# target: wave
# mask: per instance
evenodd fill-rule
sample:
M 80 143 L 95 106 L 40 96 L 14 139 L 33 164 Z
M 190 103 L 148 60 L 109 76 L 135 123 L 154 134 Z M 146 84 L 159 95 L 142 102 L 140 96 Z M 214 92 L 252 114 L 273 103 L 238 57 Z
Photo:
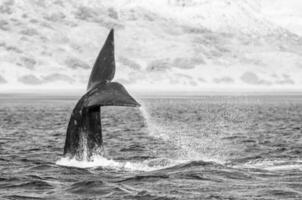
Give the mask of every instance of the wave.
M 53 189 L 53 186 L 48 183 L 44 181 L 38 180 L 34 180 L 36 181 L 31 181 L 17 184 L 5 186 L 8 188 L 19 188 L 36 189 Z
M 23 200 L 43 200 L 44 198 L 37 197 L 31 196 L 17 195 L 12 195 L 8 196 L 5 196 L 5 198 L 13 200 L 20 200 L 18 199 Z

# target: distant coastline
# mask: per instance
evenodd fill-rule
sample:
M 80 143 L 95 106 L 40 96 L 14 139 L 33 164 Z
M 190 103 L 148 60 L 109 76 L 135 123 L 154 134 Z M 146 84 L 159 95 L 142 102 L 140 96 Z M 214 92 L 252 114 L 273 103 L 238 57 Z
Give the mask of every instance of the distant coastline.
M 199 91 L 201 92 L 181 91 L 177 92 L 171 91 L 162 91 L 140 92 L 134 92 L 133 93 L 135 97 L 142 98 L 187 98 L 185 97 L 195 98 L 209 96 L 231 96 L 235 97 L 246 96 L 302 96 L 302 91 Z M 25 90 L 23 91 L 9 91 L 11 92 L 4 91 L 0 91 L 0 100 L 11 99 L 21 99 L 25 100 L 34 99 L 61 100 L 59 99 L 66 100 L 73 100 L 78 98 L 81 94 L 80 90 L 49 90 L 43 91 Z

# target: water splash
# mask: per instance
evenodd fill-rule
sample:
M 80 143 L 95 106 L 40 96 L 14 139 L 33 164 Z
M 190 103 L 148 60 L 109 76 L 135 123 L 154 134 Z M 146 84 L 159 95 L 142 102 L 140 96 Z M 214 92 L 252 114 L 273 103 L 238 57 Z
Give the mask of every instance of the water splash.
M 152 119 L 152 118 L 146 107 L 147 106 L 142 105 L 140 109 L 145 122 L 145 126 L 146 126 L 150 135 L 157 138 L 160 138 L 177 146 L 179 149 L 177 153 L 177 158 L 174 160 L 187 160 L 196 161 L 200 160 L 214 162 L 222 164 L 226 163 L 226 160 L 221 156 L 219 151 L 221 144 L 214 139 L 208 136 L 205 136 L 199 139 L 193 138 L 194 134 L 192 134 L 194 130 L 190 129 L 190 127 L 184 127 L 174 124 L 168 125 L 163 122 L 159 123 Z
M 164 140 L 169 140 L 169 136 L 165 133 L 167 133 L 167 130 L 161 126 L 156 123 L 156 122 L 152 120 L 151 116 L 148 111 L 147 112 L 146 106 L 142 105 L 140 108 L 140 110 L 144 119 L 145 125 L 147 127 L 148 131 L 149 134 L 154 137 L 163 139 Z
M 82 155 L 80 159 L 76 158 L 71 158 L 63 157 L 59 159 L 56 163 L 58 165 L 81 168 L 95 168 L 100 167 L 118 170 L 135 171 L 152 171 L 174 166 L 175 165 L 192 161 L 209 161 L 219 163 L 224 163 L 224 161 L 216 158 L 210 154 L 205 153 L 206 149 L 206 145 L 207 138 L 203 138 L 203 140 L 198 143 L 198 141 L 192 142 L 192 138 L 189 133 L 193 131 L 189 129 L 184 130 L 183 127 L 176 126 L 172 127 L 165 125 L 154 120 L 152 118 L 145 105 L 143 105 L 140 109 L 145 125 L 149 134 L 154 137 L 163 139 L 165 141 L 172 143 L 178 147 L 177 156 L 173 157 L 166 155 L 171 159 L 161 158 L 155 159 L 138 162 L 129 162 L 131 161 L 122 162 L 107 158 L 97 152 L 96 152 L 90 157 L 88 156 L 87 147 L 87 139 L 85 134 L 81 134 L 80 146 Z M 202 150 L 198 149 L 197 145 L 199 145 Z
M 79 142 L 80 142 L 82 150 L 82 158 L 84 161 L 88 161 L 88 152 L 87 148 L 88 144 L 87 138 L 87 134 L 83 133 L 81 133 L 81 137 L 79 138 L 81 138 Z
M 70 159 L 71 158 L 64 157 L 60 158 L 56 163 L 57 165 L 64 166 L 82 168 L 97 168 L 102 167 L 102 168 L 118 170 L 133 171 L 152 171 L 161 169 L 177 165 L 185 162 L 187 161 L 178 161 L 167 159 L 157 159 L 147 160 L 140 162 L 133 162 L 125 161 L 127 162 L 114 161 L 116 160 L 106 158 L 102 156 L 96 155 L 94 155 L 91 160 L 78 160 L 74 158 Z
M 104 154 L 104 150 L 103 146 L 99 147 L 93 147 L 95 148 L 90 151 L 88 149 L 88 143 L 87 134 L 85 132 L 81 132 L 79 138 L 79 145 L 77 151 L 77 152 L 74 156 L 75 159 L 78 160 L 85 161 L 89 161 L 93 158 L 90 158 L 94 155 L 102 155 Z M 69 157 L 71 156 L 70 154 Z

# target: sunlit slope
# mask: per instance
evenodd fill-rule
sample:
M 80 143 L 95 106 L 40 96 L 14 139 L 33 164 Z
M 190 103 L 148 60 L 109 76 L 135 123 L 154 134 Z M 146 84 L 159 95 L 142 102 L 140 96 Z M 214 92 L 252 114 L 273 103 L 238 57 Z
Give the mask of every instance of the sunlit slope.
M 131 89 L 139 91 L 146 88 L 156 91 L 168 90 L 173 91 L 233 90 L 250 89 L 256 90 L 285 89 L 302 89 L 302 41 L 301 37 L 275 24 L 262 14 L 259 4 L 244 0 L 205 0 L 193 1 L 159 0 L 148 1 L 130 0 L 81 1 L 71 0 L 67 1 L 55 0 L 42 1 L 38 0 L 17 0 L 13 1 L 1 1 L 0 40 L 0 86 L 1 90 L 21 88 L 43 88 L 70 89 L 85 88 L 92 65 L 111 27 L 115 29 L 117 72 L 115 79 Z
M 275 23 L 283 27 L 288 29 L 294 33 L 298 34 L 298 35 L 302 36 L 302 1 L 300 0 L 285 0 L 287 1 L 281 0 L 256 0 L 262 12 Z

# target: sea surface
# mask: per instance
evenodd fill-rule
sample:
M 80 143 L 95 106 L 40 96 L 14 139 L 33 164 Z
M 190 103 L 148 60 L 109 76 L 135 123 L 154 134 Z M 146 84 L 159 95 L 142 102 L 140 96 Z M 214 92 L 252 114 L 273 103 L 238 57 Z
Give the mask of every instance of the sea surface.
M 0 199 L 73 199 L 138 199 L 153 200 L 176 199 L 186 200 L 193 199 L 221 199 L 236 200 L 255 199 L 262 200 L 291 199 L 302 200 L 302 96 L 297 95 L 287 96 L 240 96 L 236 95 L 228 96 L 162 97 L 137 99 L 143 105 L 140 109 L 121 107 L 102 107 L 102 120 L 105 151 L 105 156 L 94 156 L 92 162 L 63 158 L 62 154 L 69 117 L 78 97 L 18 95 L 2 94 L 0 98 Z

